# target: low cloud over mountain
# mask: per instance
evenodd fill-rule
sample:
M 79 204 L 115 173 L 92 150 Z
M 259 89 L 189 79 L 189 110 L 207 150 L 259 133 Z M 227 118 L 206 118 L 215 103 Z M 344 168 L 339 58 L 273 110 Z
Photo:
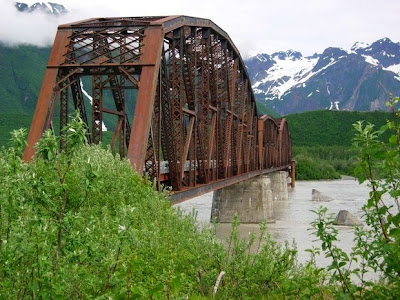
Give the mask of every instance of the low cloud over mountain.
M 3 28 L 0 32 L 0 42 L 9 46 L 13 46 L 21 44 L 29 44 L 37 46 L 50 46 L 53 42 L 58 25 L 94 17 L 105 16 L 107 13 L 112 14 L 113 12 L 109 10 L 106 12 L 104 8 L 94 5 L 92 9 L 81 9 L 79 10 L 69 9 L 61 4 L 50 2 L 40 2 L 28 4 L 23 2 L 15 2 L 12 0 L 4 0 L 0 6 L 0 27 Z

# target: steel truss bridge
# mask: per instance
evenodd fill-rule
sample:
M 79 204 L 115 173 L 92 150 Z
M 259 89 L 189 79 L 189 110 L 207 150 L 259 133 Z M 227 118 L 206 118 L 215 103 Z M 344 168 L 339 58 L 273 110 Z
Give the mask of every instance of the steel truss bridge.
M 139 174 L 147 176 L 156 182 L 158 188 L 163 184 L 172 187 L 174 200 L 180 201 L 262 174 L 279 170 L 291 170 L 291 141 L 286 119 L 275 119 L 266 115 L 258 115 L 254 96 L 246 69 L 238 50 L 225 32 L 210 20 L 183 16 L 160 17 L 95 18 L 59 26 L 50 56 L 28 138 L 28 144 L 23 157 L 28 161 L 35 153 L 34 146 L 46 129 L 51 128 L 56 132 L 61 132 L 53 125 L 59 121 L 60 129 L 69 122 L 72 112 L 78 109 L 81 117 L 88 126 L 87 137 L 90 143 L 101 143 L 106 134 L 102 129 L 104 119 L 113 120 L 112 135 L 108 134 L 112 150 L 129 159 Z M 88 85 L 91 95 L 89 103 L 86 90 Z

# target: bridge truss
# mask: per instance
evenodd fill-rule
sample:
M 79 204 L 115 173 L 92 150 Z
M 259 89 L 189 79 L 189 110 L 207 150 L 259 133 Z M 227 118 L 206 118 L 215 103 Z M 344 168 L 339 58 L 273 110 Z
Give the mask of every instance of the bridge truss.
M 92 143 L 100 143 L 104 140 L 103 120 L 113 121 L 110 143 L 113 151 L 127 157 L 137 172 L 156 181 L 158 189 L 162 183 L 173 188 L 175 200 L 182 200 L 261 174 L 277 170 L 290 169 L 291 159 L 291 141 L 286 121 L 258 115 L 255 101 L 246 69 L 238 51 L 227 34 L 210 20 L 181 16 L 161 17 L 97 18 L 59 26 L 50 56 L 28 138 L 28 146 L 24 154 L 24 159 L 30 159 L 34 154 L 34 146 L 44 130 L 54 126 L 53 120 L 58 119 L 60 129 L 67 124 L 73 111 L 79 109 L 81 117 L 88 126 L 87 138 Z M 84 86 L 90 86 L 91 96 L 87 96 Z

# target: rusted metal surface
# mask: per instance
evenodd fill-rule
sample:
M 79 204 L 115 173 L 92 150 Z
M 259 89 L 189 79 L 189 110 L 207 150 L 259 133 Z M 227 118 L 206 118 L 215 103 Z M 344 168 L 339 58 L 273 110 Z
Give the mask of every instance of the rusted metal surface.
M 151 124 L 158 79 L 158 74 L 160 66 L 163 41 L 161 29 L 157 27 L 148 27 L 143 31 L 144 35 L 142 41 L 142 45 L 140 45 L 141 53 L 140 61 L 146 64 L 152 63 L 154 65 L 143 65 L 140 75 L 138 94 L 136 102 L 135 113 L 127 156 L 130 160 L 133 167 L 135 167 L 139 174 L 143 174 L 147 147 L 146 142 L 150 133 Z
M 88 126 L 88 140 L 92 143 L 103 143 L 103 121 L 107 119 L 107 125 L 112 132 L 110 136 L 112 150 L 127 158 L 139 174 L 147 176 L 156 182 L 158 189 L 162 184 L 173 187 L 174 199 L 184 199 L 240 181 L 250 177 L 274 171 L 291 168 L 291 146 L 289 130 L 285 120 L 258 115 L 254 96 L 246 69 L 237 49 L 226 32 L 209 20 L 183 16 L 163 16 L 158 17 L 107 18 L 91 19 L 59 26 L 33 120 L 24 157 L 28 161 L 34 154 L 34 146 L 43 131 L 49 127 L 53 118 L 60 118 L 60 127 L 67 124 L 74 109 L 79 109 L 80 116 Z M 168 171 L 163 171 L 161 165 L 168 164 Z M 85 96 L 89 90 L 91 101 Z M 57 106 L 60 112 L 54 112 Z
M 44 77 L 42 86 L 39 94 L 39 98 L 33 118 L 27 141 L 28 145 L 24 153 L 24 159 L 29 160 L 34 155 L 35 151 L 34 146 L 41 136 L 45 129 L 46 120 L 50 109 L 55 107 L 52 103 L 56 99 L 55 83 L 58 75 L 58 71 L 47 67 Z M 68 31 L 58 31 L 55 38 L 54 45 L 50 54 L 49 61 L 49 65 L 59 65 L 62 63 L 63 57 L 66 51 L 66 43 L 68 43 Z

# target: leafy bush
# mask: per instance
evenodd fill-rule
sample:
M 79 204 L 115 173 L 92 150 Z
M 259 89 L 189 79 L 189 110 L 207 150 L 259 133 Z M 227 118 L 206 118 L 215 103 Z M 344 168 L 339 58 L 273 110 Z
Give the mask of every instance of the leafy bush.
M 149 182 L 145 181 L 133 171 L 129 163 L 114 156 L 99 146 L 89 146 L 84 144 L 85 137 L 82 122 L 76 120 L 65 130 L 66 148 L 61 154 L 57 153 L 57 139 L 47 132 L 38 144 L 36 158 L 30 163 L 22 163 L 21 156 L 24 144 L 21 130 L 15 134 L 13 147 L 1 152 L 0 161 L 0 250 L 1 254 L 0 293 L 10 299 L 25 298 L 70 298 L 117 297 L 146 298 L 164 295 L 187 295 L 203 286 L 210 287 L 218 274 L 215 265 L 214 254 L 222 252 L 223 248 L 208 231 L 199 231 L 191 216 L 184 216 L 172 209 L 162 194 L 157 193 Z
M 332 179 L 336 179 L 340 178 L 340 175 L 328 161 L 318 159 L 307 156 L 299 155 L 296 158 L 296 179 L 301 180 L 309 180 Z
M 312 287 L 304 289 L 301 283 L 306 281 L 307 271 L 296 265 L 296 249 L 288 246 L 282 246 L 270 239 L 263 224 L 263 233 L 257 241 L 254 237 L 249 241 L 240 240 L 237 233 L 237 218 L 234 224 L 228 251 L 217 239 L 211 230 L 201 229 L 196 224 L 194 215 L 185 215 L 171 207 L 164 194 L 160 194 L 153 188 L 152 184 L 135 173 L 128 162 L 97 146 L 87 146 L 86 141 L 84 123 L 77 116 L 63 132 L 63 149 L 60 153 L 57 147 L 59 140 L 49 132 L 45 133 L 36 146 L 37 151 L 34 160 L 23 164 L 21 157 L 25 142 L 25 130 L 13 131 L 13 145 L 0 153 L 0 295 L 7 299 L 40 298 L 106 299 L 111 298 L 166 299 L 183 299 L 189 296 L 226 299 L 244 296 L 256 298 L 291 295 L 313 295 L 319 289 Z M 250 246 L 258 242 L 259 253 L 250 253 Z M 226 273 L 216 286 L 216 280 L 222 271 Z
M 397 299 L 400 293 L 400 207 L 399 203 L 400 189 L 400 126 L 399 122 L 400 110 L 395 110 L 395 106 L 400 102 L 400 98 L 394 97 L 388 105 L 392 108 L 395 116 L 394 121 L 389 121 L 378 130 L 374 130 L 374 125 L 357 122 L 354 126 L 357 133 L 354 138 L 354 145 L 358 152 L 358 163 L 355 173 L 360 183 L 367 182 L 371 190 L 367 202 L 362 209 L 364 213 L 363 218 L 368 228 L 357 227 L 355 231 L 355 245 L 350 255 L 336 246 L 338 230 L 333 226 L 334 217 L 328 214 L 326 208 L 321 208 L 315 212 L 318 217 L 312 224 L 314 232 L 321 242 L 321 247 L 326 257 L 332 260 L 326 271 L 331 272 L 331 282 L 340 286 L 342 290 L 340 294 L 341 298 Z M 365 274 L 371 271 L 379 272 L 381 279 L 378 283 L 366 279 Z M 352 268 L 352 262 L 359 262 L 359 268 Z M 351 274 L 358 278 L 359 283 L 354 282 Z
M 296 174 L 297 179 L 308 180 L 331 179 L 335 179 L 341 177 L 338 175 L 345 175 L 354 176 L 354 170 L 357 161 L 356 156 L 356 149 L 345 146 L 293 146 L 293 152 L 294 158 L 297 162 Z

